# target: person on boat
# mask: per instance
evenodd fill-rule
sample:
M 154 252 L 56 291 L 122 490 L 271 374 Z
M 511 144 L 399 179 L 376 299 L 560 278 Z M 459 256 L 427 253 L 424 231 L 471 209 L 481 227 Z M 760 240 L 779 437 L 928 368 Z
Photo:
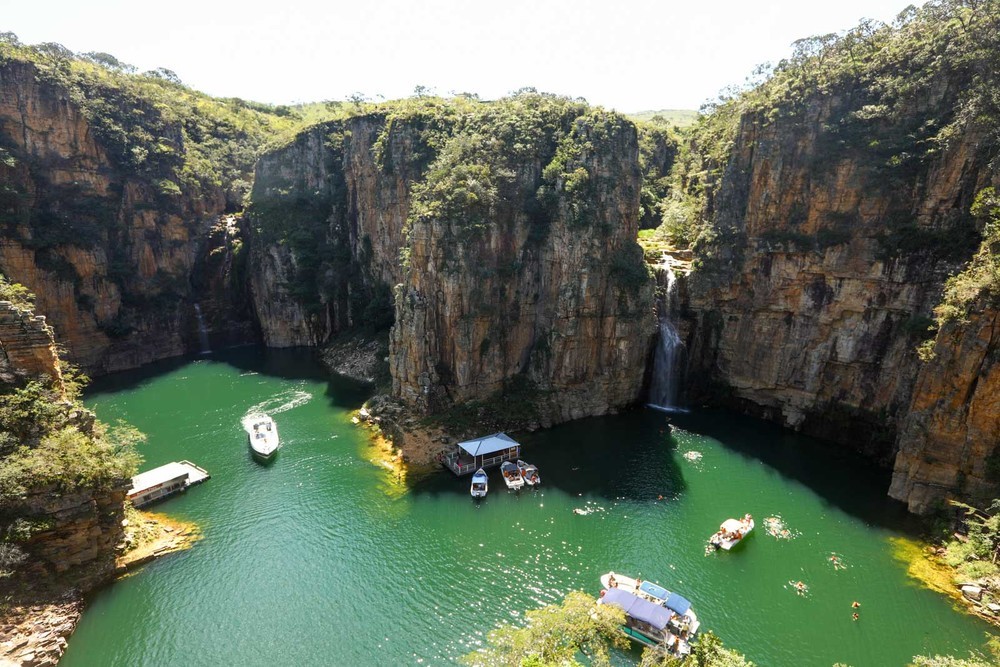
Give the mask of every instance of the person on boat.
M 635 583 L 635 590 L 639 590 L 643 581 L 641 578 L 636 578 Z
M 617 581 L 615 577 L 613 572 L 612 572 L 609 577 L 609 587 L 614 588 L 618 587 L 617 586 Z

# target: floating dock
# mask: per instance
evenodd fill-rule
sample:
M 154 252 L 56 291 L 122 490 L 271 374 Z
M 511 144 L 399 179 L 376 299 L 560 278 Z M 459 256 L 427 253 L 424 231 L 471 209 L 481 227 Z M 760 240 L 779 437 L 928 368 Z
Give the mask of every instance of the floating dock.
M 179 462 L 173 462 L 139 474 L 132 478 L 132 489 L 128 492 L 127 497 L 137 508 L 185 490 L 189 487 L 200 483 L 210 478 L 209 472 L 189 461 L 184 460 Z
M 520 444 L 515 441 L 504 433 L 497 433 L 472 440 L 458 443 L 454 451 L 442 456 L 440 460 L 442 464 L 458 476 L 472 473 L 481 467 L 485 469 L 500 465 L 505 461 L 516 461 L 520 456 Z

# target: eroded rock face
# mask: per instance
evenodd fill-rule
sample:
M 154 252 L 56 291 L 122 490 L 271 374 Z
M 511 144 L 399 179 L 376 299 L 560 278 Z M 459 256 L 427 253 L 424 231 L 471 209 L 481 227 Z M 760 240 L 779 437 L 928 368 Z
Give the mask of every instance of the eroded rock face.
M 638 400 L 655 323 L 652 313 L 652 283 L 641 267 L 641 253 L 636 246 L 639 184 L 635 130 L 631 124 L 619 123 L 598 137 L 583 117 L 574 128 L 587 148 L 564 167 L 563 174 L 583 170 L 595 188 L 586 194 L 591 208 L 588 222 L 578 220 L 562 180 L 553 187 L 558 196 L 543 222 L 527 213 L 524 204 L 543 183 L 541 162 L 518 164 L 512 190 L 518 193 L 492 212 L 490 223 L 471 229 L 465 221 L 431 218 L 414 221 L 408 247 L 410 268 L 396 295 L 396 323 L 392 331 L 390 359 L 395 396 L 430 412 L 500 392 L 513 377 L 527 377 L 540 392 L 530 398 L 537 403 L 544 424 L 601 414 Z M 622 276 L 638 263 L 640 275 Z
M 404 241 L 403 228 L 409 212 L 409 188 L 423 169 L 417 152 L 422 148 L 417 128 L 400 123 L 387 133 L 382 166 L 377 163 L 374 147 L 387 122 L 383 114 L 375 114 L 316 126 L 300 134 L 291 145 L 263 156 L 257 165 L 253 192 L 250 284 L 253 303 L 266 345 L 277 347 L 323 344 L 334 333 L 369 323 L 372 299 L 383 299 L 383 314 L 391 313 L 390 287 L 403 279 L 399 253 Z
M 52 328 L 47 325 L 45 317 L 36 315 L 33 311 L 18 308 L 6 301 L 0 301 L 0 384 L 15 384 L 25 379 L 46 375 L 61 386 L 62 378 L 59 359 Z
M 498 135 L 497 142 L 511 141 L 510 150 L 479 142 L 489 133 L 461 125 L 489 121 L 372 115 L 319 125 L 299 135 L 291 145 L 263 157 L 258 164 L 251 211 L 251 290 L 265 340 L 270 346 L 315 345 L 346 329 L 369 324 L 395 302 L 390 358 L 394 395 L 422 412 L 493 395 L 515 377 L 530 386 L 545 423 L 604 413 L 639 399 L 653 330 L 652 285 L 636 242 L 640 179 L 635 128 L 619 117 L 588 116 L 585 109 L 566 104 L 534 133 Z M 486 194 L 464 200 L 465 212 L 454 202 L 424 201 L 421 214 L 415 214 L 414 186 L 426 197 L 450 195 L 483 185 Z M 476 171 L 480 178 L 438 187 L 426 179 L 447 179 L 464 169 Z M 573 142 L 558 168 L 544 173 L 564 140 Z M 435 162 L 441 150 L 463 157 L 454 165 Z M 515 121 L 529 126 L 537 117 Z
M 1000 313 L 983 298 L 968 314 L 967 322 L 949 321 L 936 335 L 933 358 L 920 366 L 910 408 L 902 423 L 890 495 L 906 502 L 911 511 L 921 513 L 931 510 L 943 498 L 955 496 L 986 506 L 1000 491 Z
M 41 80 L 32 64 L 11 61 L 0 67 L 0 144 L 8 159 L 0 160 L 0 180 L 5 186 L 0 198 L 0 222 L 4 232 L 0 244 L 0 273 L 26 286 L 36 295 L 38 309 L 45 313 L 67 351 L 67 358 L 92 374 L 133 367 L 157 359 L 181 354 L 199 346 L 193 304 L 206 296 L 192 292 L 191 274 L 209 231 L 226 205 L 221 189 L 201 196 L 158 188 L 116 164 L 65 88 Z M 179 127 L 176 140 L 183 144 Z
M 731 158 L 713 208 L 722 239 L 690 278 L 690 377 L 702 394 L 710 393 L 749 412 L 862 451 L 890 467 L 897 450 L 897 427 L 909 412 L 919 374 L 925 373 L 915 349 L 925 337 L 945 279 L 957 271 L 974 250 L 975 225 L 968 213 L 976 192 L 990 182 L 989 156 L 978 150 L 982 133 L 972 125 L 940 153 L 906 169 L 893 170 L 867 151 L 865 142 L 830 135 L 850 110 L 849 102 L 833 95 L 814 99 L 793 117 L 749 114 L 742 119 Z M 917 466 L 898 464 L 893 496 L 905 499 Z M 904 450 L 920 425 L 914 421 L 898 441 Z M 963 373 L 976 364 L 971 360 L 953 364 L 953 371 Z M 953 450 L 951 459 L 966 459 L 973 452 Z M 945 104 L 941 99 L 927 99 L 929 110 Z M 932 390 L 927 380 L 921 380 L 919 394 Z M 962 402 L 959 394 L 933 399 Z M 937 390 L 952 390 L 943 382 Z

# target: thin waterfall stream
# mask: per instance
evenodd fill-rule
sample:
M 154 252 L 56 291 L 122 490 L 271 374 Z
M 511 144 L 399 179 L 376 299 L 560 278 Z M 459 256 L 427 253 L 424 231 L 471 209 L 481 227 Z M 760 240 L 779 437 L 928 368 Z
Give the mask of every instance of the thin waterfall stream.
M 211 352 L 210 342 L 208 333 L 200 306 L 198 303 L 194 303 L 194 308 L 198 329 L 201 354 L 207 354 Z
M 657 269 L 662 282 L 658 291 L 657 310 L 659 325 L 659 335 L 654 360 L 653 374 L 649 394 L 649 407 L 668 412 L 683 411 L 680 402 L 680 386 L 683 373 L 685 346 L 674 324 L 677 308 L 677 277 L 667 260 Z

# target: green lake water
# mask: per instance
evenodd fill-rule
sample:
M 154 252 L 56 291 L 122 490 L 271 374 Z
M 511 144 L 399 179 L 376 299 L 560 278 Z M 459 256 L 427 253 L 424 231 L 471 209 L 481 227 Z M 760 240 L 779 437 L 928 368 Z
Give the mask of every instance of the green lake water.
M 763 423 L 707 411 L 674 417 L 674 432 L 665 431 L 666 415 L 647 410 L 581 421 L 522 437 L 526 459 L 540 466 L 543 488 L 509 495 L 495 470 L 490 471 L 490 497 L 477 505 L 468 495 L 469 480 L 441 472 L 402 488 L 371 460 L 363 432 L 350 423 L 350 414 L 367 396 L 363 386 L 327 378 L 307 353 L 245 349 L 104 378 L 86 401 L 105 420 L 125 419 L 149 435 L 143 469 L 186 458 L 209 470 L 211 480 L 153 508 L 200 525 L 205 538 L 189 551 L 164 558 L 93 596 L 61 665 L 445 665 L 481 645 L 490 629 L 578 588 L 597 595 L 600 574 L 612 570 L 653 580 L 690 598 L 703 624 L 762 666 L 829 666 L 838 661 L 858 667 L 902 667 L 916 653 L 963 653 L 982 646 L 988 626 L 953 609 L 950 601 L 910 580 L 890 541 L 904 534 L 905 516 L 883 496 L 889 480 L 852 458 Z M 277 421 L 284 447 L 271 465 L 253 461 L 239 420 L 252 408 L 267 410 Z M 749 512 L 757 519 L 757 531 L 733 552 L 705 555 L 704 542 L 725 518 Z M 767 516 L 781 516 L 789 532 L 786 540 L 769 536 L 762 525 Z M 851 601 L 861 601 L 860 621 L 851 620 Z M 800 597 L 788 583 L 801 580 L 809 589 Z M 621 665 L 636 660 L 637 652 L 616 656 Z M 846 567 L 836 570 L 829 558 L 835 553 Z

